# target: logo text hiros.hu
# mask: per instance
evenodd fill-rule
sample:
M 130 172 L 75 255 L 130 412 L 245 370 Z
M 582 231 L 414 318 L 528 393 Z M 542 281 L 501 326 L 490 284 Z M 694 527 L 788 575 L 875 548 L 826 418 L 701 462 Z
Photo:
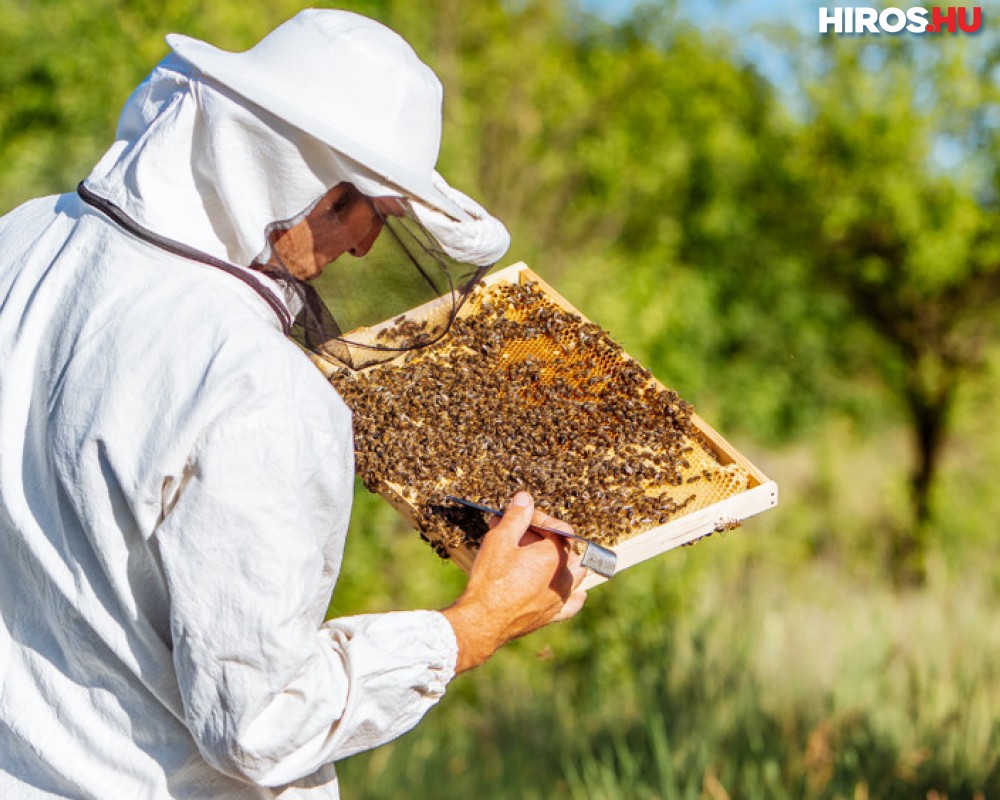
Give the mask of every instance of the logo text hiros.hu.
M 880 10 L 872 7 L 819 7 L 819 33 L 875 34 L 884 33 L 973 33 L 979 30 L 982 24 L 982 7 L 913 7 L 905 9 L 892 7 Z

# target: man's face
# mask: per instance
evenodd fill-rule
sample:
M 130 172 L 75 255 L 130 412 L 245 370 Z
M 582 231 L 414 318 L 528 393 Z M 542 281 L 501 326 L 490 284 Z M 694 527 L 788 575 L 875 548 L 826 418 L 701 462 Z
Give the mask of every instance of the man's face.
M 273 233 L 271 237 L 272 246 L 288 270 L 299 279 L 308 280 L 318 277 L 325 266 L 345 253 L 362 257 L 368 252 L 383 227 L 383 220 L 386 215 L 401 216 L 404 212 L 403 201 L 398 198 L 386 197 L 369 198 L 363 195 L 350 183 L 340 183 L 329 191 L 303 220 L 291 228 Z

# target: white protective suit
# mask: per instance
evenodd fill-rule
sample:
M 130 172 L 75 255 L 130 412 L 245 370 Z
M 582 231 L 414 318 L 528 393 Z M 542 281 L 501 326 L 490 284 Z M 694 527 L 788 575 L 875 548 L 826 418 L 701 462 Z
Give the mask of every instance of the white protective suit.
M 168 253 L 127 233 L 74 194 L 31 201 L 0 221 L 0 798 L 330 798 L 338 795 L 332 761 L 386 742 L 411 728 L 442 695 L 455 670 L 456 642 L 450 625 L 438 611 L 414 611 L 322 621 L 338 573 L 351 502 L 353 459 L 350 413 L 308 359 L 283 334 L 279 318 L 257 292 L 224 271 Z M 86 183 L 149 229 L 236 264 L 248 264 L 262 251 L 266 223 L 291 217 L 344 178 L 367 190 L 365 171 L 274 118 L 199 80 L 189 65 L 171 55 L 134 94 L 121 117 L 117 140 Z M 258 275 L 258 281 L 287 305 L 277 285 Z

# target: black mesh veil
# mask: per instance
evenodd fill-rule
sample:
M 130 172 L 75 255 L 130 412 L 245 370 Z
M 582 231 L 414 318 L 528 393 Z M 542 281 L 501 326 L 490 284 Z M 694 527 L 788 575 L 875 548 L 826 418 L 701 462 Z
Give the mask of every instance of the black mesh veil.
M 463 263 L 450 256 L 416 216 L 409 202 L 398 198 L 367 198 L 351 187 L 356 202 L 365 206 L 347 213 L 333 204 L 330 209 L 316 208 L 294 220 L 274 224 L 267 233 L 272 244 L 269 260 L 257 268 L 290 289 L 300 304 L 291 334 L 304 348 L 339 365 L 357 370 L 396 358 L 402 354 L 429 345 L 446 335 L 467 296 L 492 265 L 481 266 Z M 283 233 L 301 224 L 307 217 L 326 231 L 327 243 L 320 236 L 310 242 L 318 254 L 315 269 L 305 276 L 276 242 Z M 324 267 L 318 262 L 333 257 Z

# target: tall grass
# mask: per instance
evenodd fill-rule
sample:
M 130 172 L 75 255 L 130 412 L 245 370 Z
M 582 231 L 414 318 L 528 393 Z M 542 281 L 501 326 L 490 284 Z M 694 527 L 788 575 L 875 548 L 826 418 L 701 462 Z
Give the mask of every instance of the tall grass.
M 1000 631 L 991 618 L 997 600 L 983 584 L 937 585 L 903 596 L 820 564 L 799 571 L 793 580 L 763 565 L 740 569 L 714 564 L 725 573 L 704 584 L 683 613 L 636 617 L 615 602 L 594 597 L 583 632 L 570 627 L 529 637 L 471 676 L 458 678 L 452 692 L 419 728 L 393 745 L 342 764 L 345 798 L 713 798 L 922 798 L 937 790 L 951 798 L 1000 797 Z M 630 577 L 651 586 L 674 570 L 641 569 Z M 681 560 L 716 561 L 715 554 L 684 555 Z M 729 544 L 705 543 L 698 548 L 722 548 Z

